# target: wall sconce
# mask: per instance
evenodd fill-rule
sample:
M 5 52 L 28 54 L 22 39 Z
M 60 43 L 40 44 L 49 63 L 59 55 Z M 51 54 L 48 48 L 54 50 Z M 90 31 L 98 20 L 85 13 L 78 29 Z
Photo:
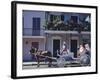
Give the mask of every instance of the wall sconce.
M 27 44 L 28 44 L 28 41 L 24 42 Z

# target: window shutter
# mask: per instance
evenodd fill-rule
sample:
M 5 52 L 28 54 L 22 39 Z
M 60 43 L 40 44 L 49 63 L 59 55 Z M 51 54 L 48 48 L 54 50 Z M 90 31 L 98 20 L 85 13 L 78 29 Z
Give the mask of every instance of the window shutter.
M 50 15 L 50 21 L 53 21 L 53 15 Z
M 64 15 L 61 15 L 61 21 L 64 21 Z

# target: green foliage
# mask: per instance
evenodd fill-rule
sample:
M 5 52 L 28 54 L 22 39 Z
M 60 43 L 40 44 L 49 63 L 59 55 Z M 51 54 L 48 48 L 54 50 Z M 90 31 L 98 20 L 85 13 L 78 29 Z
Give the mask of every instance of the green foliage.
M 78 31 L 80 33 L 82 31 L 90 31 L 90 25 L 91 27 L 90 23 L 86 22 L 76 23 L 72 21 L 68 20 L 70 21 L 64 22 L 60 20 L 58 19 L 60 18 L 54 18 L 56 19 L 51 22 L 50 21 L 46 21 L 44 28 L 45 26 L 45 30 L 56 30 L 69 31 L 67 30 L 74 31 Z

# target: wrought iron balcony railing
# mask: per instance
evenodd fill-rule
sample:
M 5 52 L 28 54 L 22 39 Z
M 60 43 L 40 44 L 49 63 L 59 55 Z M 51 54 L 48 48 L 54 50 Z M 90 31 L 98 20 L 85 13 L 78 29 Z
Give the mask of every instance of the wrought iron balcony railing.
M 31 28 L 23 28 L 23 35 L 26 36 L 40 36 L 40 30 L 35 30 Z
M 86 31 L 90 31 L 91 29 L 90 25 L 91 26 L 90 24 L 85 22 L 86 23 L 77 24 L 79 23 L 67 23 L 67 24 L 63 22 L 60 22 L 59 24 L 59 22 L 55 24 L 56 23 L 50 22 L 49 21 L 46 25 L 45 27 L 44 25 L 46 31 L 47 30 L 52 30 L 56 31 L 54 30 L 65 31 L 79 31 L 77 32 Z

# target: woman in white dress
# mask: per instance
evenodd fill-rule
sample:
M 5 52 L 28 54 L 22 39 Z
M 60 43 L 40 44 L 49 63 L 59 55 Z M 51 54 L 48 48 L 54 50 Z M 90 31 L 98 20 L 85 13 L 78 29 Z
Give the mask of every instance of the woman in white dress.
M 67 61 L 73 60 L 71 54 L 70 56 L 70 52 L 69 49 L 68 49 L 65 41 L 64 40 L 61 51 L 60 52 L 60 57 L 65 59 Z

